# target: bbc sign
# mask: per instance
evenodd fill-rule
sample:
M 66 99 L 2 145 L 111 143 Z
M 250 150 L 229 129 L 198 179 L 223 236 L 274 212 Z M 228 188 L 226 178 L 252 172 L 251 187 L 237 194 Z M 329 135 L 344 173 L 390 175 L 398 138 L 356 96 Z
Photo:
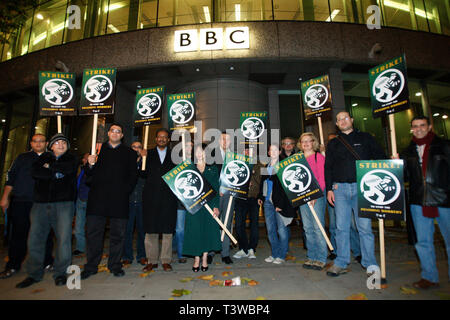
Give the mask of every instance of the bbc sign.
M 174 52 L 185 52 L 201 50 L 244 49 L 249 49 L 249 31 L 248 27 L 231 27 L 226 29 L 220 28 L 212 28 L 196 30 L 183 30 L 175 31 L 174 42 Z

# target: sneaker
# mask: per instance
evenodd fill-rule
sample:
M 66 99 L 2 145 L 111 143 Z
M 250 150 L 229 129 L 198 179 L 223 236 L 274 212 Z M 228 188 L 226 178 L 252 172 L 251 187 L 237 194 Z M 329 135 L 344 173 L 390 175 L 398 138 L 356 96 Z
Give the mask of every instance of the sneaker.
M 309 259 L 307 259 L 307 261 L 303 264 L 303 268 L 308 269 L 313 269 L 313 267 L 314 261 Z
M 265 262 L 271 263 L 275 262 L 273 261 L 276 259 L 271 256 L 267 257 L 265 260 Z
M 248 253 L 244 253 L 246 252 L 242 249 L 240 250 L 233 255 L 234 258 L 239 259 L 244 257 L 248 257 Z
M 285 260 L 280 258 L 274 258 L 276 259 L 272 262 L 275 264 L 281 264 L 285 262 Z
M 248 254 L 248 258 L 251 259 L 256 259 L 256 257 L 253 249 L 249 249 Z
M 312 269 L 320 271 L 323 270 L 326 264 L 324 262 L 318 261 L 314 261 L 312 265 Z
M 329 276 L 336 277 L 342 274 L 344 274 L 348 272 L 349 270 L 346 268 L 341 268 L 334 264 L 328 269 L 327 274 Z

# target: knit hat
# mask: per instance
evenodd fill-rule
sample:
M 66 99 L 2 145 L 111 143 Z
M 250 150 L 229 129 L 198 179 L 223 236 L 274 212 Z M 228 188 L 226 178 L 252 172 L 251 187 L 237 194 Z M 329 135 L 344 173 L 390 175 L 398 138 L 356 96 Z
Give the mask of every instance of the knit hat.
M 52 145 L 57 141 L 59 140 L 63 140 L 66 141 L 68 149 L 70 149 L 70 144 L 68 139 L 65 135 L 61 133 L 58 133 L 53 136 L 52 136 L 50 140 L 49 139 L 48 149 L 51 149 Z

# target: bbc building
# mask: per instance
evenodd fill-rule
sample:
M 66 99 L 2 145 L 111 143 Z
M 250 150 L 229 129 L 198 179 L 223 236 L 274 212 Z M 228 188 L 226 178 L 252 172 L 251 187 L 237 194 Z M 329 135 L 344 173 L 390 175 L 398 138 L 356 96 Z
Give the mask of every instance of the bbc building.
M 329 133 L 336 132 L 335 117 L 337 112 L 346 110 L 353 116 L 355 128 L 372 133 L 389 155 L 390 143 L 387 117 L 373 119 L 367 70 L 386 61 L 405 54 L 407 65 L 408 86 L 411 108 L 395 114 L 397 146 L 401 151 L 411 140 L 409 121 L 416 115 L 430 116 L 436 134 L 448 139 L 450 134 L 450 9 L 449 0 L 91 0 L 55 0 L 42 2 L 27 11 L 27 18 L 23 26 L 8 35 L 8 43 L 0 44 L 0 150 L 1 190 L 4 184 L 6 172 L 17 155 L 29 149 L 31 134 L 40 133 L 50 136 L 56 133 L 56 117 L 41 117 L 39 110 L 39 71 L 72 72 L 76 74 L 76 95 L 79 102 L 83 70 L 90 68 L 117 68 L 114 114 L 99 117 L 99 139 L 105 139 L 104 127 L 114 121 L 124 124 L 125 143 L 142 138 L 142 130 L 134 128 L 133 119 L 136 91 L 140 88 L 165 86 L 165 94 L 196 92 L 196 121 L 202 121 L 202 129 L 215 128 L 221 130 L 238 128 L 240 113 L 246 111 L 266 111 L 268 115 L 268 129 L 280 129 L 280 137 L 289 136 L 297 139 L 304 130 L 318 133 L 317 121 L 304 119 L 299 83 L 325 74 L 329 76 L 332 95 L 332 111 L 322 117 L 325 144 Z M 63 132 L 70 138 L 72 151 L 80 155 L 90 151 L 93 116 L 67 116 L 62 118 Z M 155 128 L 168 126 L 166 109 L 160 125 L 151 126 L 148 148 L 153 146 Z

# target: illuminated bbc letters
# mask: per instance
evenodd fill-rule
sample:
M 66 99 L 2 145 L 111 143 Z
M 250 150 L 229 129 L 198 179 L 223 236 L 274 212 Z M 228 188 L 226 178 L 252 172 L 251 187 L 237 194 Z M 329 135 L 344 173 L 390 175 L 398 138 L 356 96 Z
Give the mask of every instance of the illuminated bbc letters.
M 201 50 L 201 51 L 208 50 L 237 49 L 249 49 L 249 31 L 248 27 L 232 27 L 230 28 L 214 28 L 195 30 L 183 30 L 175 31 L 174 42 L 174 52 L 185 52 Z

